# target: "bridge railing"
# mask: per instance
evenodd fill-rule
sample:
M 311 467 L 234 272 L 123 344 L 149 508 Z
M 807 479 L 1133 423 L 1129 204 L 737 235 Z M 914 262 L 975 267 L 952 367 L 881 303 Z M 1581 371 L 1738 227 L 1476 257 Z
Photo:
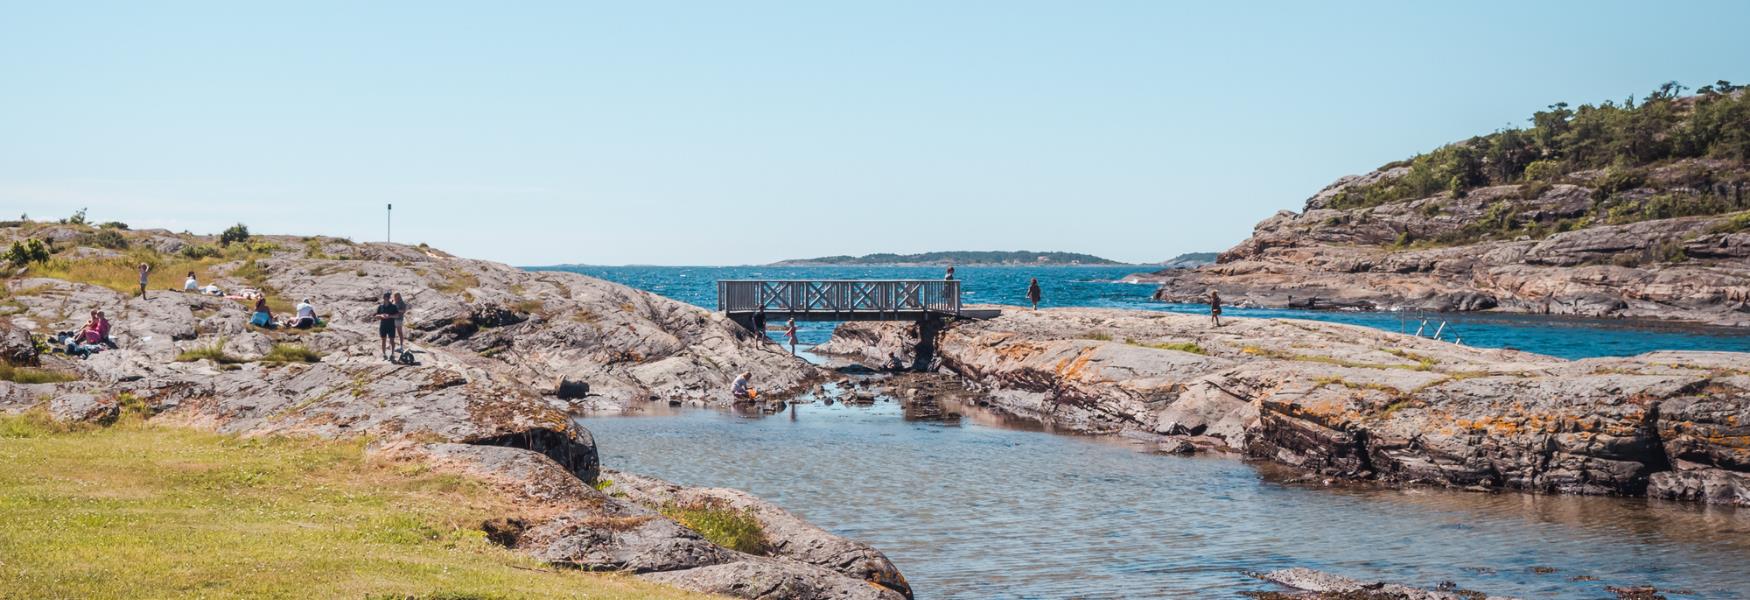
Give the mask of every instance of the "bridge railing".
M 889 313 L 925 311 L 956 314 L 960 312 L 960 282 L 949 280 L 727 280 L 718 282 L 718 310 L 726 312 L 808 313 Z

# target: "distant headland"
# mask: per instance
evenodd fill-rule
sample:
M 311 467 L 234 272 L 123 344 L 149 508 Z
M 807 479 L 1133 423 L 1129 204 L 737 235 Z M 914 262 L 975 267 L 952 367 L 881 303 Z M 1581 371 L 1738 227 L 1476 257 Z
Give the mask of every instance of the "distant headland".
M 857 256 L 833 256 L 803 259 L 794 259 L 777 262 L 771 266 L 904 266 L 937 265 L 984 266 L 1025 265 L 1033 266 L 1124 265 L 1125 263 L 1087 254 L 1066 252 L 1038 252 L 1022 250 L 1018 251 L 942 251 L 911 254 L 879 253 Z

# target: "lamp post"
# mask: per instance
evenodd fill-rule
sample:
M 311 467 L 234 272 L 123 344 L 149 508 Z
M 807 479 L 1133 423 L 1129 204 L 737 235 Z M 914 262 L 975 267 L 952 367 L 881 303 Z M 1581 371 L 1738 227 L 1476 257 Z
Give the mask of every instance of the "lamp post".
M 385 239 L 386 243 L 392 241 L 392 203 L 386 205 L 386 235 Z

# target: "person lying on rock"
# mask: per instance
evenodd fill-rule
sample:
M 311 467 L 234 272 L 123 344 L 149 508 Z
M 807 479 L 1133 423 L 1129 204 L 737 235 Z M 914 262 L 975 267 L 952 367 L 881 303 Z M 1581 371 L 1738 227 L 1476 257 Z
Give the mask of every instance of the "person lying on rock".
M 739 400 L 749 400 L 758 399 L 758 392 L 750 387 L 751 372 L 744 372 L 737 376 L 732 385 L 732 396 Z
M 385 360 L 393 360 L 391 353 L 393 342 L 396 337 L 400 308 L 395 304 L 391 293 L 385 291 L 373 317 L 378 323 L 382 354 Z

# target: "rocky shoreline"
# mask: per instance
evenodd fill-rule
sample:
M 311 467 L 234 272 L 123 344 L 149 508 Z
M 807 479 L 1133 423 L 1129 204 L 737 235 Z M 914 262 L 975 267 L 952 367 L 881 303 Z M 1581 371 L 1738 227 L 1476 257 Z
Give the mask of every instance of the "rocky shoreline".
M 1466 489 L 1632 496 L 1750 506 L 1750 355 L 1721 352 L 1656 352 L 1634 357 L 1569 360 L 1509 350 L 1480 349 L 1355 326 L 1283 319 L 1234 319 L 1217 330 L 1203 317 L 1154 312 L 1093 309 L 1055 309 L 1039 311 L 1010 310 L 994 320 L 957 323 L 942 333 L 937 346 L 942 369 L 975 386 L 992 409 L 1074 432 L 1151 438 L 1170 451 L 1219 451 L 1286 466 L 1319 477 L 1394 485 L 1433 485 Z M 842 325 L 832 341 L 815 351 L 863 360 L 895 353 L 905 357 L 916 333 L 899 324 L 858 323 Z
M 1400 310 L 1435 312 L 1497 311 L 1517 313 L 1680 321 L 1725 326 L 1750 326 L 1750 216 L 1739 190 L 1737 213 L 1610 223 L 1593 218 L 1601 191 L 1619 185 L 1605 169 L 1570 173 L 1570 183 L 1530 183 L 1482 187 L 1456 197 L 1446 194 L 1372 206 L 1351 207 L 1341 202 L 1343 194 L 1403 177 L 1410 169 L 1399 166 L 1337 180 L 1307 200 L 1302 212 L 1281 211 L 1257 224 L 1251 236 L 1219 256 L 1218 263 L 1189 270 L 1164 270 L 1127 276 L 1126 281 L 1157 284 L 1156 301 L 1203 303 L 1215 289 L 1231 304 L 1269 308 Z M 1636 187 L 1611 192 L 1623 198 L 1649 198 L 1675 190 L 1693 190 L 1692 173 L 1735 169 L 1730 163 L 1689 158 L 1648 172 Z M 1447 243 L 1439 240 L 1473 234 L 1475 224 L 1497 222 L 1526 228 L 1522 235 Z
M 832 535 L 758 498 L 730 490 L 687 488 L 636 475 L 601 470 L 593 438 L 570 418 L 578 410 L 622 407 L 655 400 L 704 406 L 727 405 L 726 386 L 738 371 L 752 371 L 774 396 L 804 390 L 819 376 L 813 367 L 709 311 L 640 291 L 570 273 L 528 272 L 495 263 L 457 258 L 429 248 L 317 238 L 255 238 L 259 251 L 245 259 L 211 263 L 206 275 L 225 289 L 252 286 L 312 301 L 328 323 L 312 332 L 250 328 L 247 306 L 235 300 L 170 290 L 157 283 L 141 298 L 92 283 L 28 276 L 6 279 L 9 314 L 0 321 L 8 364 L 62 374 L 73 381 L 37 383 L 0 382 L 0 412 L 45 411 L 56 419 L 100 422 L 114 418 L 123 403 L 142 405 L 151 422 L 202 428 L 245 436 L 284 435 L 369 439 L 371 453 L 484 479 L 515 499 L 524 512 L 481 525 L 492 539 L 559 567 L 622 571 L 681 588 L 745 598 L 838 599 L 911 597 L 905 579 L 877 549 Z M 768 549 L 757 555 L 721 547 L 664 514 L 675 507 L 702 507 L 750 514 L 762 527 Z M 120 348 L 80 360 L 39 352 L 29 334 L 77 329 L 89 309 L 107 310 Z M 419 364 L 395 365 L 381 358 L 370 314 L 384 290 L 401 291 L 413 306 L 407 324 Z M 169 257 L 205 239 L 164 232 L 130 232 L 129 241 Z M 94 268 L 133 261 L 140 255 L 84 246 L 63 251 L 64 260 Z M 27 233 L 12 227 L 6 238 L 36 237 L 74 245 L 90 228 L 40 225 Z M 321 357 L 314 362 L 274 360 L 274 351 L 292 345 Z

